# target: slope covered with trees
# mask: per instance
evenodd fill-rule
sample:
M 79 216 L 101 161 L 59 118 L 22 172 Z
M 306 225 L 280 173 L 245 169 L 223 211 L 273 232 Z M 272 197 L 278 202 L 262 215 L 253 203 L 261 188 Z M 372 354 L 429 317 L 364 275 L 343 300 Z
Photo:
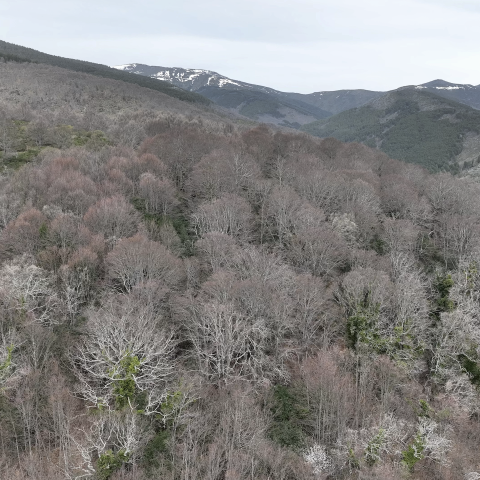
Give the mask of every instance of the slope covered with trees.
M 0 40 L 0 58 L 9 61 L 19 61 L 40 63 L 63 68 L 77 72 L 86 73 L 104 78 L 119 80 L 128 83 L 134 84 L 160 92 L 183 101 L 200 103 L 201 104 L 210 104 L 209 100 L 202 96 L 191 92 L 187 92 L 166 82 L 151 79 L 147 77 L 135 76 L 129 74 L 107 66 L 85 61 L 65 58 L 48 54 L 29 48 L 13 44 Z
M 458 172 L 461 167 L 468 168 L 478 163 L 479 146 L 470 151 L 466 140 L 474 136 L 477 141 L 480 134 L 480 112 L 472 108 L 439 96 L 432 92 L 406 87 L 386 94 L 361 107 L 342 112 L 327 119 L 304 125 L 301 130 L 320 137 L 332 136 L 342 141 L 358 141 L 381 150 L 393 158 L 418 164 L 433 172 L 442 171 Z
M 418 166 L 402 163 L 364 145 L 234 124 L 206 110 L 201 116 L 177 110 L 180 103 L 156 93 L 154 109 L 142 88 L 130 97 L 118 84 L 86 75 L 68 73 L 83 86 L 77 91 L 69 85 L 39 102 L 16 102 L 12 84 L 3 92 L 5 124 L 29 131 L 41 117 L 48 138 L 65 120 L 54 115 L 68 99 L 71 115 L 66 143 L 47 148 L 43 139 L 32 159 L 15 170 L 4 160 L 0 185 L 0 469 L 6 479 L 209 479 L 213 480 L 354 478 L 471 479 L 479 478 L 480 386 L 480 185 L 445 173 L 431 175 Z M 44 75 L 27 75 L 39 65 L 5 65 L 4 70 L 43 92 L 63 71 L 45 66 Z M 81 125 L 88 134 L 87 122 L 101 121 L 106 141 L 75 142 Z M 121 134 L 115 134 L 119 117 L 129 119 Z M 90 103 L 98 109 L 92 118 L 81 107 Z M 139 131 L 134 141 L 127 133 Z
M 267 87 L 230 79 L 216 72 L 207 70 L 164 67 L 134 63 L 113 67 L 120 70 L 160 80 L 167 81 L 185 90 L 197 92 L 210 99 L 217 104 L 253 119 L 267 123 L 297 128 L 306 123 L 328 117 L 339 112 L 360 106 L 375 98 L 381 96 L 383 92 L 375 92 L 364 90 L 343 90 L 305 94 L 280 91 Z
M 133 84 L 72 71 L 43 64 L 10 62 L 0 64 L 0 74 L 2 81 L 0 88 L 0 158 L 10 166 L 18 166 L 32 159 L 44 149 L 87 145 L 94 150 L 106 145 L 122 144 L 137 147 L 146 136 L 155 134 L 155 123 L 159 115 L 163 118 L 170 116 L 170 121 L 175 122 L 181 117 L 196 119 L 220 129 L 229 122 L 230 114 L 199 104 L 183 102 L 162 93 Z

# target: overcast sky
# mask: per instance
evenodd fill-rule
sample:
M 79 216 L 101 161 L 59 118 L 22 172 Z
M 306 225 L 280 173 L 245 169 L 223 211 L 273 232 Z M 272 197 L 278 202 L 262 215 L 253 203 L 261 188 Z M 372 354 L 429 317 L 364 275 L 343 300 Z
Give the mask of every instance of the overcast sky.
M 131 63 L 214 70 L 228 77 L 285 91 L 308 93 L 315 91 L 360 88 L 375 90 L 389 90 L 403 85 L 423 83 L 437 78 L 460 83 L 480 84 L 480 0 L 214 0 L 0 0 L 0 39 L 52 54 L 110 65 Z

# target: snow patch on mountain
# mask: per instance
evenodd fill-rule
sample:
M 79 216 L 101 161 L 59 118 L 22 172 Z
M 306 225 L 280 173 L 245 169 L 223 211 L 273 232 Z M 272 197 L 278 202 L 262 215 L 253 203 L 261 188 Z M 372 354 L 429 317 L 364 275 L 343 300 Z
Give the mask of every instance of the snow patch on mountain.
M 227 78 L 223 77 L 219 79 L 219 86 L 222 87 L 227 84 L 231 84 L 239 86 L 241 86 L 241 84 L 233 81 Z
M 443 86 L 444 87 L 437 86 L 431 87 L 421 85 L 417 85 L 416 87 L 415 85 L 415 89 L 429 89 L 427 88 L 438 90 L 464 90 L 468 88 L 474 88 L 470 85 L 463 85 Z
M 435 89 L 440 90 L 452 90 L 465 89 L 465 86 L 447 86 L 445 87 L 434 87 Z
M 182 86 L 193 89 L 198 88 L 202 85 L 217 86 L 221 88 L 231 86 L 244 87 L 247 85 L 242 82 L 237 82 L 221 75 L 213 71 L 201 69 L 191 69 L 175 68 L 155 67 L 139 64 L 125 64 L 111 67 L 117 69 L 147 76 L 172 83 L 182 84 Z
M 136 69 L 137 64 L 133 63 L 134 64 L 130 64 L 111 66 L 111 67 L 119 70 L 128 71 L 132 71 L 135 67 Z

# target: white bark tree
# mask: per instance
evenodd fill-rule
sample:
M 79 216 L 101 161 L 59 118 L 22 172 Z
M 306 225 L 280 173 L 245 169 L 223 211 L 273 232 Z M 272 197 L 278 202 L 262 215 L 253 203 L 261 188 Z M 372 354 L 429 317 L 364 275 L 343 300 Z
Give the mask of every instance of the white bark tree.
M 236 310 L 232 304 L 213 302 L 195 306 L 191 305 L 187 310 L 188 314 L 184 322 L 189 340 L 192 342 L 194 352 L 200 371 L 214 381 L 220 381 L 229 382 L 236 378 L 247 377 L 255 379 L 261 378 L 271 367 L 266 351 L 268 331 L 262 318 L 249 318 Z
M 208 233 L 215 232 L 226 234 L 244 239 L 249 237 L 251 232 L 251 224 L 252 218 L 251 209 L 248 203 L 243 198 L 233 194 L 226 194 L 221 197 L 209 202 L 202 203 L 197 209 L 192 216 L 192 222 L 195 232 L 198 236 L 202 236 Z
M 62 322 L 58 315 L 58 298 L 56 294 L 52 277 L 44 270 L 34 264 L 34 259 L 28 255 L 24 255 L 4 264 L 0 271 L 0 300 L 4 303 L 6 308 L 17 315 L 46 325 L 53 325 Z
M 159 320 L 148 305 L 139 304 L 126 296 L 117 295 L 104 300 L 103 307 L 98 310 L 91 310 L 87 313 L 86 336 L 81 345 L 74 350 L 70 356 L 74 372 L 78 381 L 77 394 L 86 401 L 90 407 L 109 408 L 129 406 L 133 408 L 136 394 L 144 394 L 141 407 L 145 414 L 160 413 L 161 404 L 167 396 L 166 383 L 173 373 L 173 362 L 172 357 L 174 346 L 173 335 L 159 325 Z
M 78 429 L 71 439 L 74 446 L 72 454 L 73 459 L 65 472 L 68 478 L 78 480 L 95 477 L 100 474 L 104 478 L 115 471 L 119 464 L 126 463 L 133 465 L 137 462 L 141 449 L 147 442 L 150 437 L 145 418 L 132 412 L 122 412 L 106 411 L 96 415 L 93 419 L 89 419 L 89 426 Z

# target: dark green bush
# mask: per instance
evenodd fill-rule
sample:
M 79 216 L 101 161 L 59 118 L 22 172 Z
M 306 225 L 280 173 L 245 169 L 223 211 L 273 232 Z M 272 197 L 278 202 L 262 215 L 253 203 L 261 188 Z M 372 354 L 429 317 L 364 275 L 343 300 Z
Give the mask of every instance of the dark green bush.
M 112 450 L 108 450 L 99 457 L 97 464 L 97 476 L 99 480 L 108 480 L 114 472 L 118 470 L 128 460 L 129 456 L 122 450 L 116 453 L 115 454 Z
M 302 421 L 308 413 L 308 409 L 302 405 L 302 396 L 300 392 L 292 387 L 281 385 L 276 385 L 273 391 L 273 400 L 271 408 L 272 418 L 272 423 L 269 432 L 270 438 L 278 444 L 282 446 L 294 449 L 301 449 L 305 444 L 305 438 L 302 426 Z

